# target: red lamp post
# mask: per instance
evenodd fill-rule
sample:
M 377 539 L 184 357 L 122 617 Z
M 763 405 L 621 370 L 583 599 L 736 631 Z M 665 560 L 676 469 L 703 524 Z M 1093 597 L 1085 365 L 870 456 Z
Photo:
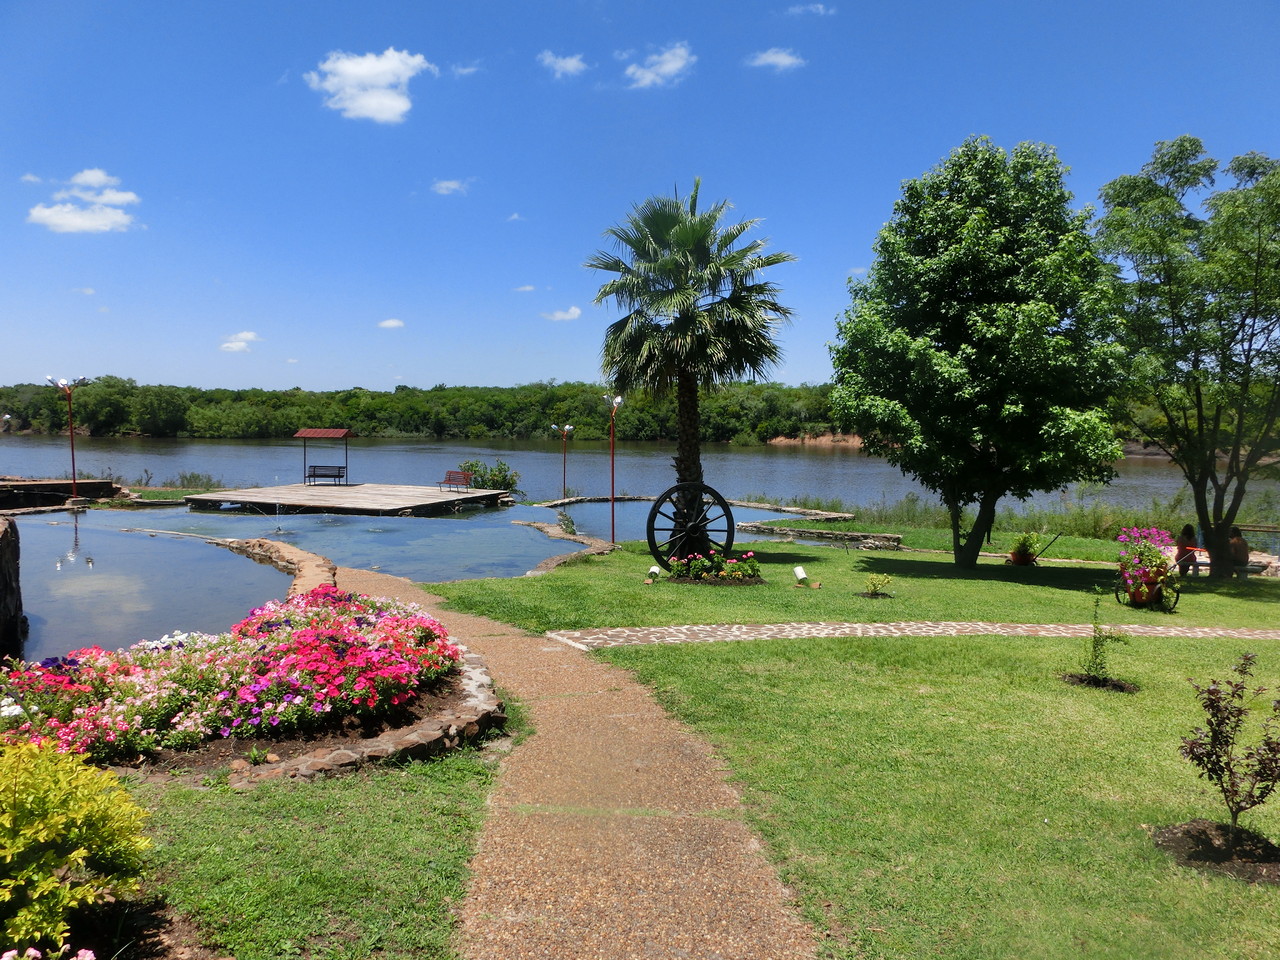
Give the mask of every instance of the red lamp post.
M 574 427 L 570 425 L 559 426 L 553 423 L 551 426 L 552 430 L 560 433 L 562 440 L 562 499 L 567 499 L 567 436 L 573 431 Z
M 75 437 L 72 398 L 74 389 L 89 382 L 87 378 L 79 377 L 69 382 L 65 379 L 54 380 L 51 375 L 46 377 L 50 384 L 61 390 L 65 396 L 68 408 L 68 420 L 71 460 L 72 498 L 78 500 L 77 478 L 74 437 Z
M 622 402 L 622 396 L 611 396 L 607 394 L 602 396 L 610 405 L 610 502 L 611 524 L 611 543 L 616 543 L 615 484 L 615 425 L 617 408 Z

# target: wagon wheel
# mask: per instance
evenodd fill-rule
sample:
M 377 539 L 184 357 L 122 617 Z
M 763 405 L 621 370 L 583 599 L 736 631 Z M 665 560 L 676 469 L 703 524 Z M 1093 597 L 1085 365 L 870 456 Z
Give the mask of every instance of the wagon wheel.
M 1167 613 L 1173 613 L 1177 605 L 1180 598 L 1180 588 L 1176 582 L 1172 577 L 1167 577 L 1162 584 L 1162 595 L 1158 605 Z
M 1119 577 L 1115 580 L 1114 587 L 1114 595 L 1117 602 L 1123 605 L 1130 605 L 1130 597 L 1123 577 Z
M 663 493 L 655 502 L 649 513 L 647 524 L 647 539 L 651 554 L 662 567 L 669 570 L 671 557 L 682 557 L 712 549 L 726 553 L 732 548 L 735 527 L 729 505 L 717 491 L 703 483 L 689 482 L 675 485 Z

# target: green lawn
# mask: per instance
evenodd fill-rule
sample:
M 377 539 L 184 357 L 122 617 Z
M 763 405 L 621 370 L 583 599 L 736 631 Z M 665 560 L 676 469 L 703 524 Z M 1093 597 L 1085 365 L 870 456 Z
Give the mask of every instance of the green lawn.
M 798 517 L 764 521 L 766 526 L 834 532 L 883 533 L 900 535 L 905 549 L 952 552 L 951 531 L 945 528 L 908 526 L 900 524 L 870 522 L 857 520 L 822 520 Z M 1046 550 L 1045 556 L 1054 559 L 1071 559 L 1110 562 L 1116 559 L 1118 549 L 1115 541 L 1076 536 L 1058 535 L 1051 532 L 1041 534 L 1041 548 Z M 991 543 L 983 546 L 984 553 L 1007 554 L 1020 531 L 1006 530 L 994 531 Z
M 1201 720 L 1187 678 L 1224 677 L 1241 651 L 1259 653 L 1258 681 L 1280 687 L 1280 642 L 1158 637 L 1109 648 L 1112 673 L 1141 687 L 1136 695 L 1105 692 L 1062 682 L 1085 654 L 1082 639 L 982 636 L 808 640 L 623 647 L 597 654 L 636 673 L 671 711 L 710 741 L 724 758 L 785 881 L 793 886 L 807 916 L 825 933 L 822 956 L 844 958 L 1235 958 L 1280 958 L 1280 890 L 1186 871 L 1154 848 L 1148 831 L 1197 817 L 1226 819 L 1220 799 L 1177 752 L 1181 737 Z M 1176 615 L 1134 610 L 1111 599 L 1114 565 L 1052 563 L 1024 569 L 986 561 L 975 571 L 957 572 L 946 555 L 870 552 L 780 544 L 755 544 L 769 583 L 755 588 L 643 584 L 650 560 L 634 543 L 624 552 L 580 560 L 540 578 L 427 585 L 457 606 L 540 631 L 595 626 L 812 621 L 969 620 L 1088 623 L 1094 585 L 1105 586 L 1104 622 L 1275 628 L 1280 583 L 1258 578 L 1231 581 L 1189 580 Z M 1245 814 L 1244 825 L 1280 840 L 1280 805 Z M 890 574 L 893 600 L 858 599 L 868 573 Z M 799 562 L 823 589 L 794 588 L 791 567 Z
M 147 886 L 204 930 L 204 943 L 240 960 L 306 957 L 315 960 L 453 960 L 454 919 L 449 909 L 461 898 L 493 773 L 491 760 L 475 750 L 462 750 L 431 761 L 373 767 L 356 774 L 313 782 L 284 781 L 264 784 L 244 795 L 219 786 L 208 790 L 138 788 L 139 798 L 152 812 L 150 834 L 155 838 Z
M 1260 654 L 1259 679 L 1280 680 L 1280 643 L 1139 638 L 1111 655 L 1114 672 L 1142 688 L 1132 696 L 1067 685 L 1057 675 L 1075 666 L 1083 641 L 1017 637 L 935 637 L 784 641 L 615 648 L 600 656 L 635 671 L 669 709 L 711 742 L 726 761 L 784 879 L 796 889 L 806 915 L 828 934 L 822 956 L 846 958 L 1153 958 L 1280 958 L 1280 891 L 1182 869 L 1154 848 L 1147 831 L 1197 817 L 1225 819 L 1220 799 L 1177 754 L 1179 737 L 1200 721 L 1187 677 L 1227 676 L 1227 667 L 1246 646 Z M 1262 808 L 1244 816 L 1243 825 L 1280 839 L 1280 808 Z
M 949 555 L 908 551 L 884 552 L 849 550 L 838 547 L 763 542 L 739 547 L 757 552 L 767 584 L 749 587 L 699 586 L 643 582 L 653 561 L 638 543 L 606 556 L 581 558 L 540 577 L 427 584 L 427 589 L 461 608 L 536 631 L 598 627 L 718 623 L 774 623 L 820 621 L 887 622 L 906 620 L 973 620 L 997 622 L 1088 623 L 1092 615 L 1092 590 L 1096 585 L 1107 591 L 1101 614 L 1106 623 L 1273 628 L 1279 619 L 1280 580 L 1259 578 L 1220 581 L 1189 577 L 1178 609 L 1172 616 L 1119 605 L 1110 598 L 1117 571 L 1114 565 L 1042 561 L 1036 567 L 1013 567 L 996 558 L 984 559 L 975 571 L 957 571 Z M 891 600 L 870 600 L 859 597 L 871 572 L 891 576 Z M 801 564 L 820 590 L 796 588 L 792 568 Z

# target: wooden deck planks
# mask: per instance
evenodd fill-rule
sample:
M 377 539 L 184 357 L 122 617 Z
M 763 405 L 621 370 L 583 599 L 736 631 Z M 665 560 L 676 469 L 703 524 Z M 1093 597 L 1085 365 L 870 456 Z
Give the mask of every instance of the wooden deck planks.
M 194 509 L 218 510 L 231 505 L 266 513 L 335 513 L 365 515 L 406 514 L 419 516 L 452 512 L 466 506 L 495 506 L 508 492 L 499 490 L 442 491 L 432 486 L 374 484 L 324 485 L 308 484 L 293 484 L 271 487 L 253 488 L 189 495 L 183 499 Z

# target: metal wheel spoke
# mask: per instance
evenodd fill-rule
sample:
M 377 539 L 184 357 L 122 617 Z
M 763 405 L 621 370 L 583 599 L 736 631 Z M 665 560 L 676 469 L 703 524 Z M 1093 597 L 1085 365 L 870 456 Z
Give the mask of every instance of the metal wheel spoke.
M 678 558 L 709 543 L 717 550 L 728 553 L 732 546 L 734 527 L 728 504 L 715 490 L 701 483 L 684 483 L 673 486 L 658 497 L 650 511 L 647 526 L 648 545 L 655 560 L 666 569 L 670 569 L 670 558 Z

